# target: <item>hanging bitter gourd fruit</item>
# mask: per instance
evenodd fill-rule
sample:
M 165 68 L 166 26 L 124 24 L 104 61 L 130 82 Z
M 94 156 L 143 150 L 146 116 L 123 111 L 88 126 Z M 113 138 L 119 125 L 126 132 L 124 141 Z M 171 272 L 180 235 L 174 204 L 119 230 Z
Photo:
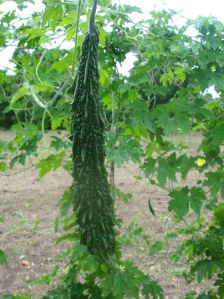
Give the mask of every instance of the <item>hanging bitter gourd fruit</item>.
M 74 84 L 75 88 L 74 96 L 74 100 L 72 104 L 72 120 L 73 142 L 73 157 L 74 169 L 73 173 L 74 181 L 73 185 L 74 193 L 74 210 L 76 214 L 80 232 L 80 239 L 82 244 L 86 245 L 90 253 L 101 258 L 106 259 L 114 253 L 115 247 L 114 218 L 114 209 L 113 202 L 107 178 L 107 174 L 105 166 L 104 133 L 104 123 L 101 103 L 99 96 L 98 46 L 99 42 L 98 30 L 95 25 L 96 0 L 95 0 L 89 23 L 89 29 L 83 42 L 76 76 Z

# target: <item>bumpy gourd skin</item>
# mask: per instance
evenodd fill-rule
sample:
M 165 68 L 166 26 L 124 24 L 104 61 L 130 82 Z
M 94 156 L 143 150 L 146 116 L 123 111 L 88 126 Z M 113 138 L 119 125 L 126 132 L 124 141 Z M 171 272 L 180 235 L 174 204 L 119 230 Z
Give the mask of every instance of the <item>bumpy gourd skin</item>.
M 77 221 L 80 231 L 81 243 L 88 246 L 90 253 L 102 258 L 106 258 L 114 253 L 115 248 L 114 217 L 114 210 L 113 203 L 107 179 L 107 174 L 104 162 L 105 158 L 104 141 L 104 123 L 102 113 L 102 108 L 99 96 L 99 82 L 98 59 L 98 45 L 99 41 L 98 32 L 96 29 L 92 32 L 88 32 L 85 37 L 82 47 L 75 83 L 75 87 L 74 100 L 72 106 L 73 151 L 73 157 L 74 169 L 73 173 L 74 179 L 74 210 L 77 216 Z

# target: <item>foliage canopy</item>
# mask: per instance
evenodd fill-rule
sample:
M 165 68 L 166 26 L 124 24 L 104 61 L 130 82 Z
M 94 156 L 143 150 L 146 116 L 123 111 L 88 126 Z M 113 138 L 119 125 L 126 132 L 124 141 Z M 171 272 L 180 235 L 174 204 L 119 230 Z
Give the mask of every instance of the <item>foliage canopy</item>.
M 209 280 L 208 289 L 186 293 L 186 298 L 224 298 L 224 249 L 223 245 L 224 185 L 223 151 L 224 135 L 224 25 L 214 18 L 199 17 L 196 21 L 190 20 L 180 29 L 173 23 L 174 11 L 151 12 L 149 19 L 136 23 L 130 17 L 132 13 L 139 12 L 139 8 L 125 5 L 114 5 L 108 0 L 102 0 L 98 8 L 96 19 L 99 32 L 99 56 L 100 92 L 103 104 L 106 110 L 107 127 L 106 136 L 106 151 L 107 161 L 113 161 L 117 167 L 131 160 L 139 165 L 150 183 L 166 190 L 169 198 L 168 213 L 172 215 L 175 231 L 164 236 L 164 240 L 157 240 L 149 249 L 150 254 L 156 254 L 176 237 L 180 236 L 184 239 L 171 255 L 175 261 L 187 261 L 187 266 L 181 274 L 189 283 L 193 281 L 199 283 Z M 20 17 L 18 11 L 2 14 L 0 20 L 0 49 L 15 48 L 9 68 L 0 68 L 0 126 L 9 127 L 15 135 L 11 141 L 0 140 L 0 170 L 2 175 L 17 164 L 25 165 L 29 158 L 42 176 L 61 167 L 72 174 L 72 162 L 67 158 L 71 150 L 70 132 L 71 122 L 70 108 L 74 90 L 73 82 L 84 34 L 87 30 L 91 7 L 89 2 L 52 0 L 44 2 L 44 12 L 36 12 L 27 18 Z M 70 260 L 67 273 L 62 285 L 49 293 L 44 298 L 110 298 L 139 298 L 140 293 L 146 298 L 163 298 L 162 290 L 155 281 L 151 280 L 130 262 L 120 260 L 122 244 L 118 241 L 115 268 L 108 268 L 102 265 L 79 244 L 68 249 L 65 254 Z M 60 222 L 64 223 L 65 234 L 59 241 L 68 240 L 77 242 L 77 235 L 74 226 L 75 220 L 73 214 L 69 214 L 71 203 L 70 191 L 66 191 L 61 201 L 61 217 Z M 203 137 L 196 153 L 189 154 L 183 144 L 172 142 L 170 137 L 174 134 L 190 134 L 195 131 Z M 67 138 L 63 138 L 59 135 L 51 137 L 49 155 L 35 159 L 40 154 L 38 147 L 48 129 L 64 131 Z M 135 62 L 128 75 L 122 75 L 117 68 L 131 52 L 135 58 Z M 194 186 L 181 186 L 180 177 L 185 180 L 191 170 L 199 177 Z M 114 98 L 116 134 L 109 129 L 112 119 L 112 98 Z M 42 278 L 42 282 L 48 283 L 61 272 L 57 267 L 54 272 Z M 17 1 L 18 9 L 22 11 L 30 1 Z M 0 264 L 5 264 L 7 260 L 4 251 L 0 248 Z M 82 271 L 85 283 L 72 281 Z M 215 98 L 206 91 L 211 85 L 218 94 Z M 130 197 L 117 189 L 116 194 L 126 200 Z M 188 36 L 187 31 L 193 27 L 196 31 L 195 36 Z M 6 295 L 2 298 L 21 298 Z M 65 42 L 70 46 L 64 47 Z M 185 226 L 179 228 L 180 223 Z

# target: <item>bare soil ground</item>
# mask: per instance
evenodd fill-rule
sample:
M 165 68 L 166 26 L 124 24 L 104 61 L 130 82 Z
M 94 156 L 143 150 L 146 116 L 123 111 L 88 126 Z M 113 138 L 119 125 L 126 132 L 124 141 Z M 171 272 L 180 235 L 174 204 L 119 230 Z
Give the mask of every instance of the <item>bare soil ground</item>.
M 60 197 L 71 184 L 71 177 L 63 170 L 48 173 L 44 178 L 40 179 L 36 170 L 32 168 L 22 172 L 21 166 L 8 171 L 6 176 L 0 173 L 0 213 L 5 215 L 5 223 L 0 225 L 0 247 L 6 251 L 9 259 L 6 267 L 0 267 L 0 295 L 4 293 L 18 293 L 31 292 L 34 299 L 40 299 L 45 291 L 45 287 L 31 284 L 33 280 L 38 278 L 52 270 L 56 262 L 56 258 L 63 248 L 55 245 L 55 241 L 58 236 L 54 231 L 54 222 L 58 212 L 57 204 Z M 130 203 L 124 204 L 118 200 L 116 204 L 117 214 L 123 219 L 126 226 L 133 222 L 137 225 L 144 227 L 146 236 L 151 240 L 160 238 L 173 224 L 169 222 L 170 216 L 167 209 L 168 199 L 166 192 L 152 186 L 145 179 L 137 181 L 134 176 L 141 174 L 136 166 L 130 163 L 116 170 L 116 183 L 119 188 L 133 193 L 133 198 Z M 165 299 L 181 299 L 188 287 L 182 280 L 176 277 L 175 271 L 180 269 L 181 265 L 175 265 L 171 263 L 165 252 L 155 257 L 148 256 L 146 248 L 140 242 L 124 247 L 124 258 L 133 258 L 137 265 L 152 277 L 158 280 L 165 292 Z M 189 136 L 184 140 L 190 147 L 193 153 L 200 140 L 200 136 Z M 156 218 L 150 214 L 148 206 L 149 195 L 156 214 Z M 195 182 L 195 175 L 192 171 L 187 182 L 182 182 L 181 184 L 191 183 Z M 0 132 L 0 139 L 8 139 L 11 135 L 6 132 Z

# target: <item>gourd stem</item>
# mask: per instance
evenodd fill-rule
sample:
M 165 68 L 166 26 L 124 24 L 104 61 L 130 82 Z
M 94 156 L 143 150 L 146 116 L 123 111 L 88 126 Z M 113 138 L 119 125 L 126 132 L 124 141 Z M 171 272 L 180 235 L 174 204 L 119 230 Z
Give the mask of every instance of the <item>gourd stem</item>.
M 95 19 L 97 4 L 97 0 L 94 0 L 93 5 L 92 11 L 90 16 L 89 27 L 89 33 L 91 34 L 95 33 L 96 29 L 95 23 Z
M 112 107 L 111 111 L 112 113 L 111 130 L 111 131 L 115 138 L 116 138 L 116 132 L 115 115 L 115 93 L 113 90 L 112 94 L 111 103 Z M 110 180 L 112 195 L 113 200 L 115 203 L 115 164 L 114 160 L 111 161 L 110 172 Z M 115 152 L 115 148 L 113 145 L 113 149 Z
M 72 76 L 74 73 L 75 65 L 76 61 L 77 51 L 78 33 L 79 27 L 80 18 L 83 2 L 82 4 L 82 0 L 79 0 L 78 7 L 78 13 L 76 22 L 76 26 L 75 41 L 75 45 L 73 54 L 72 67 Z

